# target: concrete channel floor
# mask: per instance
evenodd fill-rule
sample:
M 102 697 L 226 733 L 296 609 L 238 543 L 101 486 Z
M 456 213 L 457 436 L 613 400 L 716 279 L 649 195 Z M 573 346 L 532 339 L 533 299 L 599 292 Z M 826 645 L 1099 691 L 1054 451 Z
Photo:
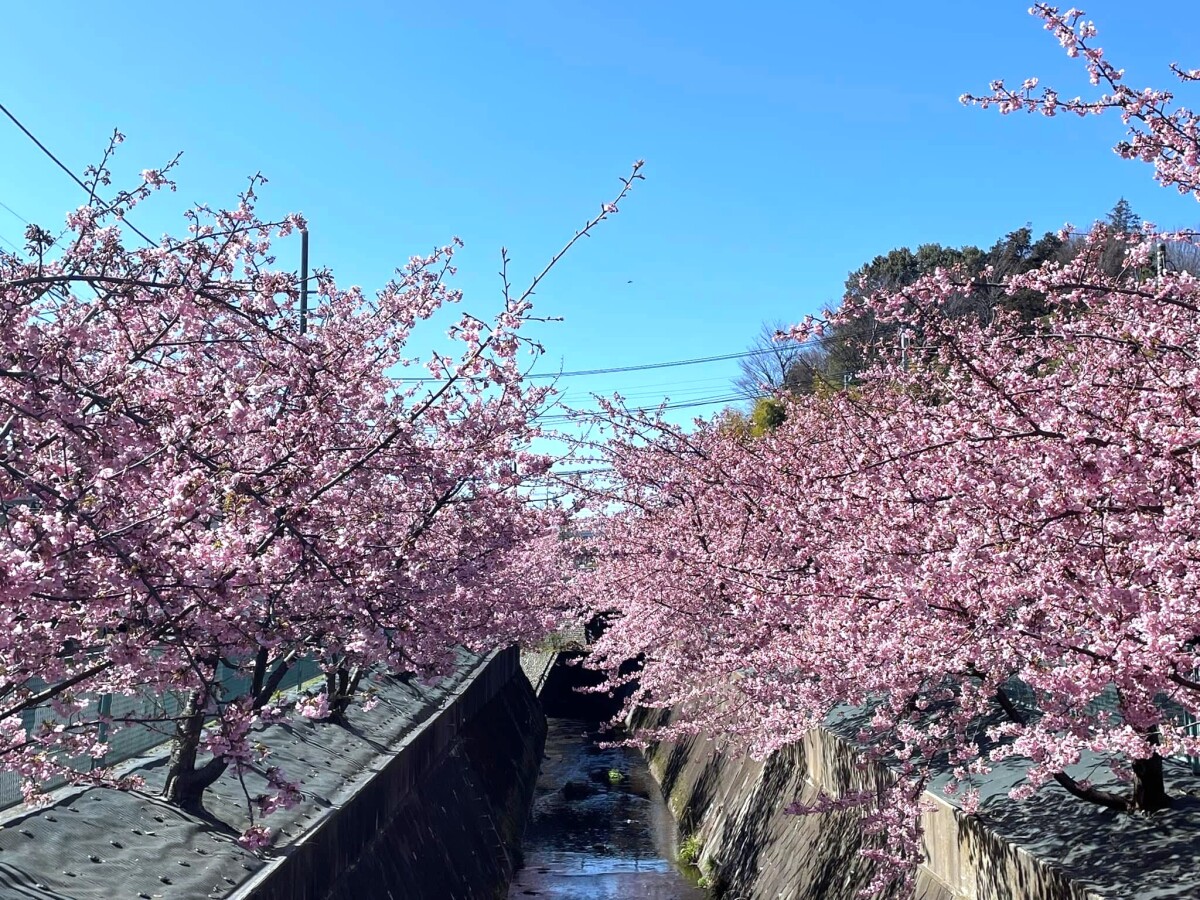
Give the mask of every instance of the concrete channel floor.
M 558 718 L 550 720 L 544 759 L 523 844 L 524 864 L 510 887 L 509 900 L 632 900 L 704 900 L 706 892 L 693 885 L 673 862 L 677 855 L 676 826 L 642 757 L 631 749 L 597 747 L 592 722 Z

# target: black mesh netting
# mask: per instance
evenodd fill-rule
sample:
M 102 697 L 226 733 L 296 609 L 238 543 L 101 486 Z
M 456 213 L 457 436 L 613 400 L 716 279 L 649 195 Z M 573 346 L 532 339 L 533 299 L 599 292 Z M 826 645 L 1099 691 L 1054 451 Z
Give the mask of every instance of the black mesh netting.
M 53 805 L 35 810 L 8 809 L 0 820 L 0 899 L 81 900 L 120 898 L 223 898 L 268 863 L 237 845 L 236 836 L 249 824 L 246 799 L 268 791 L 267 782 L 259 770 L 238 775 L 230 770 L 205 794 L 206 818 L 186 814 L 156 799 L 165 775 L 164 754 L 133 760 L 127 767 L 147 780 L 144 792 L 92 789 L 61 792 Z M 480 663 L 480 657 L 462 653 L 455 672 L 433 685 L 375 675 L 370 682 L 380 702 L 373 710 L 351 709 L 346 727 L 300 721 L 264 728 L 255 737 L 272 750 L 268 762 L 303 782 L 303 801 L 291 810 L 279 810 L 262 821 L 277 831 L 274 853 L 286 855 L 289 843 L 326 809 L 340 804 L 368 774 L 381 755 L 425 721 Z

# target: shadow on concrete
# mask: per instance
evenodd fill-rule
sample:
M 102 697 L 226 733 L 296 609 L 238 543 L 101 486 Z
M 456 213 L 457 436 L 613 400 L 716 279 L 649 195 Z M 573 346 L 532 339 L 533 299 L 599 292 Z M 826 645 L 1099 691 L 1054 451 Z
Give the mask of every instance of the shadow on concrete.
M 1000 796 L 986 802 L 977 819 L 964 822 L 971 839 L 971 853 L 982 888 L 1001 898 L 1015 894 L 1005 892 L 1009 885 L 1024 890 L 1031 900 L 1057 900 L 1061 897 L 1084 897 L 1083 885 L 1103 896 L 1136 897 L 1140 900 L 1192 900 L 1200 895 L 1200 876 L 1195 861 L 1200 858 L 1200 799 L 1185 790 L 1195 782 L 1189 777 L 1173 779 L 1175 800 L 1171 809 L 1148 815 L 1118 813 L 1077 801 L 1055 786 L 1047 787 L 1030 799 L 1019 803 Z M 1046 862 L 1040 873 L 1028 865 L 1028 853 Z

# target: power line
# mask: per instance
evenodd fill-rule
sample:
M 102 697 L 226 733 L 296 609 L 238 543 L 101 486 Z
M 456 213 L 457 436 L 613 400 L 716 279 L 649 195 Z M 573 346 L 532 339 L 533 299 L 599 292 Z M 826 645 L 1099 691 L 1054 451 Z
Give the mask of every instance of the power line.
M 672 402 L 696 399 L 712 396 L 718 392 L 729 391 L 729 379 L 713 379 L 721 382 L 694 388 L 679 388 L 665 385 L 651 386 L 630 391 L 622 389 L 608 392 L 596 391 L 584 391 L 567 388 L 557 395 L 557 400 L 562 403 L 588 402 L 596 395 L 607 396 L 612 393 L 619 393 L 622 401 L 634 401 L 657 402 L 665 399 Z
M 553 379 L 615 374 L 703 364 L 776 353 L 781 349 L 797 349 L 783 342 L 780 347 L 760 348 L 732 353 L 697 358 L 614 367 L 578 370 L 553 373 L 532 373 L 524 376 L 525 380 L 540 379 Z M 447 379 L 430 377 L 408 378 L 402 376 L 393 379 L 400 382 L 415 383 L 443 382 Z M 797 346 L 801 348 L 829 343 L 833 339 L 826 337 L 811 339 Z
M 683 401 L 650 406 L 627 409 L 630 413 L 640 414 L 662 410 L 674 410 L 692 408 L 743 401 L 751 398 L 738 394 L 724 396 L 712 397 L 697 400 Z M 564 422 L 596 415 L 597 411 L 579 411 L 574 413 L 549 413 L 538 417 L 538 421 L 547 423 L 554 422 Z
M 551 379 L 563 377 L 575 377 L 612 374 L 703 364 L 777 352 L 776 348 L 761 348 L 752 350 L 690 359 L 584 370 L 556 373 L 538 373 L 525 376 L 531 379 Z
M 628 398 L 641 394 L 658 394 L 678 391 L 684 394 L 703 394 L 725 389 L 729 383 L 728 375 L 714 375 L 699 379 L 683 379 L 659 381 L 648 378 L 639 378 L 635 384 L 630 385 L 629 390 L 621 390 L 622 396 Z M 577 393 L 596 393 L 581 382 L 573 382 L 562 388 L 562 396 Z
M 30 222 L 21 215 L 15 209 L 0 200 L 0 207 L 9 212 L 14 217 L 26 225 L 30 225 Z M 0 234 L 0 242 L 1 240 L 19 254 L 22 252 L 20 247 L 19 247 L 3 234 Z
M 63 171 L 85 191 L 90 191 L 86 184 L 80 179 L 64 164 L 23 124 L 0 102 L 0 110 Z
M 91 196 L 94 195 L 94 191 L 84 182 L 51 151 L 10 111 L 0 102 L 0 110 L 49 158 L 79 186 Z M 150 238 L 127 219 L 123 219 L 124 224 L 141 237 L 152 247 L 158 244 Z
M 664 381 L 658 381 L 640 378 L 636 386 L 637 390 L 648 389 L 673 388 L 686 388 L 691 390 L 696 388 L 690 386 L 700 386 L 700 390 L 707 389 L 703 386 L 710 386 L 718 384 L 728 384 L 728 376 L 723 375 L 709 375 L 699 378 L 674 378 Z M 568 389 L 583 389 L 574 386 Z
M 26 225 L 32 224 L 12 208 L 2 201 L 0 201 L 0 207 L 6 210 L 16 218 Z

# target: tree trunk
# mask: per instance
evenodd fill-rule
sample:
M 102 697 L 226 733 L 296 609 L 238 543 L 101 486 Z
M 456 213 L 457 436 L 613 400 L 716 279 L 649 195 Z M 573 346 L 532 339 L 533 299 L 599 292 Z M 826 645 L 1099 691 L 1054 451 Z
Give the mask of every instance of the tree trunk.
M 1171 800 L 1165 789 L 1162 757 L 1155 753 L 1147 759 L 1134 761 L 1132 767 L 1134 780 L 1131 808 L 1142 812 L 1152 812 L 1168 808 L 1172 805 Z M 1156 726 L 1148 735 L 1149 742 L 1156 746 L 1160 744 L 1160 732 Z
M 1171 807 L 1171 800 L 1165 789 L 1163 774 L 1162 758 L 1156 754 L 1145 760 L 1138 760 L 1133 763 L 1134 782 L 1131 808 L 1138 811 L 1151 812 Z
M 171 803 L 187 811 L 202 812 L 203 793 L 227 770 L 228 761 L 216 756 L 197 768 L 197 758 L 205 720 L 209 689 L 202 689 L 191 693 L 177 724 L 165 785 L 161 797 Z M 278 660 L 268 676 L 268 655 L 264 648 L 257 654 L 252 675 L 250 700 L 251 710 L 258 711 L 271 699 L 298 654 L 294 648 Z
M 202 800 L 204 791 L 219 778 L 228 765 L 223 759 L 213 758 L 197 770 L 196 761 L 205 718 L 207 691 L 202 690 L 191 693 L 177 726 L 165 784 L 162 794 L 163 799 L 189 812 L 202 812 Z
M 351 669 L 340 666 L 335 672 L 327 674 L 327 693 L 330 711 L 325 721 L 337 724 L 345 724 L 345 715 L 353 701 L 363 674 L 361 667 L 356 666 Z
M 1162 759 L 1156 754 L 1149 759 L 1133 762 L 1134 790 L 1132 796 L 1121 794 L 1082 784 L 1065 772 L 1060 772 L 1053 775 L 1054 780 L 1074 797 L 1115 811 L 1130 812 L 1139 810 L 1150 811 L 1171 805 L 1165 791 L 1162 779 Z M 1003 689 L 998 688 L 995 696 L 1000 706 L 1011 720 L 1023 726 L 1028 720 Z M 1150 734 L 1150 743 L 1158 744 L 1158 735 L 1156 730 Z M 1143 801 L 1158 804 L 1150 806 L 1141 806 Z

